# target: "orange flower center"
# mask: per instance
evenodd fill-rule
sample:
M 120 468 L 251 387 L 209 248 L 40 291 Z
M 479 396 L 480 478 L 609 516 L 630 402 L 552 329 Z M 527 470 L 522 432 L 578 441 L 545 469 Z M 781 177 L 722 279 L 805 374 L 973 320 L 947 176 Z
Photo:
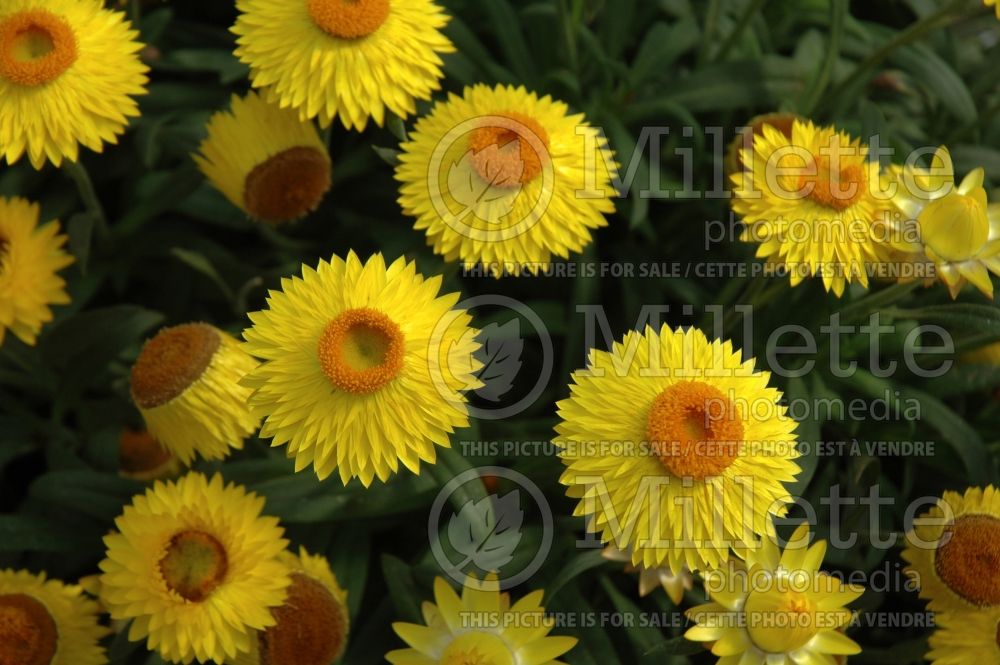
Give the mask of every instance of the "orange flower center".
M 201 376 L 210 363 L 221 343 L 219 332 L 208 324 L 194 323 L 164 329 L 144 346 L 131 371 L 131 390 L 134 401 L 140 408 L 149 409 L 165 404 L 180 395 Z
M 955 593 L 976 606 L 985 607 L 1000 605 L 1000 519 L 985 515 L 966 515 L 958 517 L 945 531 L 951 535 L 946 542 L 938 547 L 935 557 L 935 569 L 942 581 Z
M 813 156 L 813 166 L 799 177 L 799 190 L 808 192 L 807 197 L 816 203 L 825 207 L 840 211 L 847 209 L 861 199 L 868 184 L 866 170 L 862 165 L 854 163 L 848 164 L 841 164 L 839 169 L 833 170 L 828 156 Z
M 301 146 L 288 149 L 269 158 L 252 169 L 245 179 L 244 190 L 244 204 L 250 215 L 257 219 L 274 224 L 297 220 L 316 209 L 331 186 L 331 165 L 328 156 L 315 148 Z
M 699 480 L 718 475 L 730 466 L 739 455 L 742 444 L 743 426 L 737 410 L 730 400 L 715 387 L 699 381 L 680 381 L 669 386 L 654 399 L 647 418 L 647 439 L 665 468 L 677 477 Z
M 46 607 L 36 599 L 24 594 L 17 593 L 0 595 L 0 665 L 49 665 L 53 660 L 57 649 L 58 633 L 56 624 Z
M 205 599 L 224 581 L 228 568 L 228 558 L 224 547 L 214 536 L 200 531 L 191 530 L 181 532 L 173 536 L 167 545 L 165 553 L 159 562 L 159 568 L 168 589 L 190 602 L 199 602 Z
M 474 170 L 484 181 L 499 187 L 514 188 L 532 181 L 541 175 L 548 160 L 549 136 L 543 127 L 535 119 L 516 112 L 503 112 L 491 117 L 487 124 L 473 130 L 470 135 L 469 146 L 472 151 L 471 162 Z
M 359 308 L 345 311 L 328 324 L 320 337 L 318 352 L 320 362 L 325 374 L 337 388 L 355 394 L 370 394 L 382 388 L 394 379 L 402 370 L 405 350 L 404 337 L 400 327 L 386 315 L 372 308 Z
M 370 35 L 378 30 L 388 18 L 390 11 L 390 0 L 308 0 L 308 11 L 315 24 L 331 36 L 346 40 L 359 39 Z
M 119 453 L 120 469 L 128 473 L 140 473 L 152 471 L 161 467 L 171 459 L 171 455 L 149 432 L 127 429 L 120 434 Z
M 48 83 L 56 79 L 75 63 L 78 54 L 76 38 L 70 26 L 65 20 L 49 11 L 41 9 L 34 9 L 17 12 L 0 21 L 0 77 L 16 84 L 34 87 Z
M 277 624 L 259 633 L 260 663 L 268 665 L 329 665 L 341 656 L 345 647 L 348 629 L 348 620 L 346 610 L 323 584 L 306 575 L 298 573 L 292 575 L 287 599 L 281 607 L 271 610 Z

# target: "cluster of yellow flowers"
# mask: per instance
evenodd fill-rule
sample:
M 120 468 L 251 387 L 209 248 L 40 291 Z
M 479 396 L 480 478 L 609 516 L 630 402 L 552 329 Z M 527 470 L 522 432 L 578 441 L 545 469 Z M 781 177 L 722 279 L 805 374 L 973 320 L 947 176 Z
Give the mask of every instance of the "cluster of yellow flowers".
M 698 572 L 713 602 L 693 609 L 689 639 L 708 643 L 723 665 L 827 664 L 860 650 L 843 632 L 860 591 L 820 571 L 826 544 L 812 544 L 804 526 L 781 551 L 773 519 L 784 515 L 798 473 L 795 428 L 769 378 L 727 342 L 665 327 L 629 333 L 608 352 L 593 350 L 587 368 L 572 374 L 569 398 L 559 403 L 557 434 L 566 486 L 588 528 L 642 573 L 647 592 L 656 579 L 678 602 Z M 208 323 L 193 322 L 164 329 L 146 343 L 131 370 L 131 396 L 149 432 L 127 432 L 122 439 L 123 470 L 140 479 L 173 476 L 194 459 L 222 460 L 256 431 L 320 477 L 386 481 L 403 466 L 416 474 L 469 418 L 466 392 L 478 387 L 477 332 L 455 293 L 441 294 L 442 278 L 419 275 L 413 262 L 347 254 L 283 280 L 238 339 Z M 253 91 L 212 117 L 195 160 L 207 178 L 231 203 L 262 223 L 288 223 L 317 209 L 330 186 L 334 166 L 318 128 L 339 119 L 348 130 L 409 115 L 439 87 L 447 17 L 432 0 L 237 0 L 237 56 L 249 66 Z M 144 641 L 167 661 L 251 664 L 329 663 L 342 653 L 349 628 L 345 594 L 322 557 L 290 553 L 277 519 L 263 516 L 264 499 L 193 471 L 174 481 L 158 481 L 123 510 L 91 589 L 114 621 L 130 621 L 128 639 Z M 736 156 L 734 209 L 748 225 L 744 238 L 760 244 L 757 256 L 790 269 L 793 285 L 813 274 L 838 295 L 854 280 L 867 286 L 871 265 L 931 266 L 954 296 L 967 281 L 991 296 L 989 270 L 1000 275 L 1000 207 L 987 205 L 981 168 L 956 185 L 947 149 L 938 150 L 931 167 L 878 168 L 864 144 L 798 118 L 761 122 Z M 396 171 L 402 207 L 443 258 L 483 264 L 499 277 L 509 263 L 537 270 L 584 247 L 614 209 L 612 183 L 618 168 L 604 138 L 564 104 L 517 87 L 476 85 L 435 105 L 403 144 Z M 5 0 L 0 10 L 0 152 L 10 164 L 26 154 L 35 168 L 77 159 L 80 144 L 98 151 L 123 131 L 147 82 L 135 30 L 98 0 Z M 492 582 L 469 577 L 460 596 L 441 579 L 423 610 L 426 625 L 397 624 L 394 629 L 410 647 L 386 655 L 397 664 L 554 665 L 576 640 L 551 636 L 538 591 L 513 604 Z M 967 494 L 952 525 L 925 535 L 942 541 L 934 556 L 910 552 L 925 593 L 943 609 L 933 657 L 952 663 L 940 650 L 985 621 L 997 621 L 981 609 L 996 606 L 997 519 L 1000 499 L 992 488 Z M 79 588 L 18 572 L 0 573 L 0 637 L 0 663 L 104 663 L 97 605 Z M 29 345 L 67 296 L 59 271 L 71 262 L 55 222 L 38 227 L 39 206 L 19 199 L 0 199 L 0 342 L 8 329 Z M 475 631 L 462 624 L 475 611 L 502 617 Z M 609 450 L 605 441 L 637 445 Z

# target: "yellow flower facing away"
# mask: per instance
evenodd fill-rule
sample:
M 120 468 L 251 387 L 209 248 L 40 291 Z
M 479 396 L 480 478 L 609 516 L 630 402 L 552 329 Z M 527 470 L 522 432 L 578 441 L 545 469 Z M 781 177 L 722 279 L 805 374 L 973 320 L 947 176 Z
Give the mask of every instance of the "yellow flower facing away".
M 232 30 L 238 37 L 236 55 L 251 68 L 250 78 L 255 88 L 265 88 L 268 100 L 296 110 L 302 119 L 318 118 L 324 128 L 337 117 L 347 129 L 363 130 L 370 119 L 382 127 L 388 112 L 403 118 L 416 112 L 415 100 L 426 100 L 440 87 L 442 54 L 454 51 L 454 46 L 441 32 L 449 18 L 433 0 L 305 0 L 296 3 L 285 0 L 236 0 L 239 16 Z
M 104 143 L 115 143 L 131 118 L 140 114 L 134 96 L 145 94 L 148 68 L 137 55 L 142 47 L 123 13 L 105 9 L 102 0 L 4 0 L 0 5 L 0 118 L 0 153 L 11 165 L 26 153 L 32 165 L 39 170 L 48 160 L 58 167 L 64 159 L 77 161 L 80 144 L 101 153 Z
M 259 420 L 252 414 L 247 402 L 251 391 L 239 383 L 257 364 L 238 341 L 228 334 L 208 324 L 190 323 L 164 329 L 146 343 L 131 370 L 131 395 L 143 418 L 150 434 L 185 465 L 190 465 L 197 454 L 207 460 L 223 459 L 234 449 L 241 449 L 245 438 L 256 430 Z
M 291 570 L 291 583 L 285 603 L 271 611 L 277 623 L 258 634 L 258 640 L 252 640 L 249 653 L 238 655 L 232 665 L 330 665 L 340 658 L 346 647 L 349 630 L 349 615 L 347 605 L 347 592 L 341 588 L 326 559 L 322 557 L 311 555 L 303 548 L 298 556 L 286 551 L 281 557 Z
M 312 465 L 320 480 L 337 471 L 345 484 L 356 476 L 367 487 L 376 477 L 385 482 L 401 465 L 418 474 L 420 461 L 435 463 L 435 445 L 448 447 L 450 433 L 469 424 L 465 391 L 479 387 L 476 330 L 468 326 L 472 318 L 463 310 L 453 309 L 460 294 L 439 295 L 443 278 L 424 279 L 413 263 L 400 258 L 387 267 L 380 253 L 363 262 L 351 251 L 345 260 L 335 256 L 313 269 L 303 265 L 302 276 L 282 280 L 282 290 L 269 292 L 268 309 L 249 314 L 253 326 L 243 332 L 248 351 L 263 361 L 243 382 L 254 391 L 248 400 L 255 413 L 264 419 L 260 436 L 273 438 L 272 446 L 287 445 L 298 471 Z
M 971 283 L 989 298 L 993 298 L 993 286 L 989 272 L 1000 275 L 1000 204 L 988 204 L 986 191 L 983 186 L 984 172 L 982 168 L 973 169 L 956 187 L 953 163 L 948 150 L 943 145 L 935 152 L 930 168 L 893 165 L 886 172 L 886 181 L 896 187 L 892 200 L 895 214 L 885 220 L 893 249 L 910 256 L 912 262 L 929 264 L 934 270 L 926 270 L 945 284 L 954 299 L 967 283 Z
M 952 613 L 948 612 L 934 614 L 936 628 L 929 640 L 930 649 L 925 658 L 934 665 L 984 665 L 988 663 L 1000 663 L 1000 609 L 985 610 L 969 610 Z
M 202 172 L 229 201 L 255 219 L 274 224 L 297 220 L 317 208 L 331 186 L 331 161 L 326 147 L 312 122 L 300 120 L 295 112 L 266 102 L 255 92 L 243 97 L 233 96 L 230 110 L 215 113 L 207 123 L 208 136 L 201 144 L 194 158 Z
M 604 135 L 585 121 L 583 114 L 570 114 L 567 104 L 526 91 L 523 87 L 478 85 L 466 88 L 462 96 L 451 95 L 418 121 L 408 141 L 403 143 L 395 176 L 401 183 L 399 201 L 405 213 L 415 218 L 415 229 L 426 232 L 428 244 L 447 260 L 484 265 L 493 275 L 543 272 L 555 257 L 566 258 L 591 243 L 593 230 L 608 225 L 604 215 L 615 212 L 613 179 L 618 169 Z
M 675 605 L 680 605 L 683 600 L 685 592 L 689 591 L 693 588 L 694 578 L 690 571 L 684 568 L 676 574 L 668 567 L 645 568 L 640 564 L 636 566 L 631 564 L 632 558 L 631 553 L 619 549 L 613 545 L 607 545 L 602 552 L 602 556 L 610 561 L 626 563 L 625 571 L 630 573 L 639 572 L 639 597 L 646 597 L 658 588 L 662 588 Z
M 691 641 L 711 643 L 711 652 L 719 658 L 719 665 L 828 665 L 835 662 L 834 657 L 855 655 L 861 652 L 860 646 L 841 631 L 852 620 L 852 612 L 845 607 L 863 594 L 863 588 L 845 584 L 835 577 L 820 571 L 827 544 L 821 540 L 810 546 L 808 523 L 798 528 L 782 552 L 773 538 L 764 538 L 760 548 L 747 554 L 746 563 L 736 562 L 705 575 L 705 588 L 711 602 L 690 609 L 686 614 L 696 624 L 684 634 Z
M 238 654 L 249 652 L 258 632 L 277 624 L 271 610 L 284 604 L 291 581 L 288 565 L 279 558 L 287 543 L 276 518 L 263 516 L 264 499 L 234 484 L 225 485 L 220 474 L 210 479 L 193 471 L 175 482 L 159 482 L 135 499 L 114 522 L 118 531 L 105 537 L 106 557 L 101 563 L 101 599 L 114 620 L 131 620 L 128 637 L 132 641 L 146 640 L 146 646 L 169 662 L 182 663 L 214 661 L 220 665 L 231 663 Z
M 974 610 L 1000 610 L 1000 492 L 993 486 L 982 488 L 968 488 L 964 494 L 947 491 L 931 509 L 914 520 L 914 527 L 907 535 L 907 545 L 902 554 L 903 559 L 908 562 L 907 572 L 919 586 L 921 597 L 928 600 L 930 609 L 936 612 L 966 612 Z
M 648 569 L 667 567 L 677 576 L 686 568 L 695 572 L 717 568 L 727 560 L 731 551 L 753 546 L 758 535 L 773 534 L 770 514 L 782 515 L 791 498 L 786 487 L 799 474 L 794 420 L 787 416 L 779 390 L 768 387 L 770 373 L 754 371 L 754 360 L 744 362 L 729 342 L 709 341 L 700 330 L 674 331 L 664 324 L 660 331 L 630 332 L 608 352 L 592 350 L 587 368 L 573 373 L 569 398 L 559 402 L 556 444 L 565 467 L 561 479 L 569 496 L 579 501 L 574 514 L 586 517 L 588 530 L 619 549 L 631 551 L 632 563 Z
M 874 232 L 874 225 L 889 205 L 888 197 L 880 196 L 879 163 L 869 160 L 867 146 L 832 127 L 819 127 L 808 121 L 794 120 L 789 134 L 765 123 L 749 148 L 743 148 L 740 153 L 744 168 L 730 176 L 734 189 L 733 210 L 747 225 L 740 239 L 758 244 L 756 256 L 788 272 L 794 287 L 811 275 L 821 277 L 825 288 L 840 297 L 849 283 L 857 282 L 867 288 L 870 266 L 883 260 L 885 250 Z
M 8 569 L 0 571 L 0 663 L 7 665 L 103 665 L 109 662 L 104 649 L 98 642 L 111 631 L 100 624 L 98 604 L 83 594 L 80 587 L 46 579 L 46 575 Z
M 59 234 L 59 224 L 55 221 L 39 226 L 40 206 L 23 199 L 0 197 L 0 346 L 8 331 L 27 344 L 34 345 L 43 325 L 53 319 L 51 305 L 69 304 L 70 299 L 65 289 L 65 281 L 58 275 L 58 271 L 73 263 L 74 259 L 63 249 L 68 237 Z
M 173 455 L 146 430 L 136 430 L 127 428 L 122 431 L 119 440 L 119 467 L 121 475 L 138 480 L 146 481 L 163 478 L 177 474 L 182 468 L 177 458 Z
M 556 659 L 572 649 L 578 643 L 576 638 L 565 636 L 550 636 L 555 620 L 546 616 L 542 603 L 544 591 L 539 590 L 530 593 L 511 606 L 510 594 L 498 591 L 495 575 L 489 575 L 481 582 L 470 576 L 466 581 L 460 597 L 443 578 L 436 578 L 434 585 L 435 603 L 425 602 L 422 607 L 424 625 L 398 622 L 393 625 L 394 630 L 409 648 L 390 651 L 385 659 L 394 665 L 561 665 Z

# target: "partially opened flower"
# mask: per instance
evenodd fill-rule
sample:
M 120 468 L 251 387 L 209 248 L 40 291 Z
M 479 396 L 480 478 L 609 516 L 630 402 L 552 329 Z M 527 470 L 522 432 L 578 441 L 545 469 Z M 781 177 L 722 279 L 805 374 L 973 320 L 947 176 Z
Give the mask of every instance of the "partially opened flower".
M 59 224 L 55 221 L 39 226 L 39 205 L 19 198 L 0 198 L 0 346 L 8 330 L 25 343 L 33 346 L 44 323 L 51 321 L 53 317 L 51 306 L 70 303 L 63 279 L 58 275 L 58 271 L 73 263 L 73 258 L 63 249 L 68 237 L 59 234 Z
M 956 187 L 954 179 L 954 168 L 948 149 L 942 146 L 935 152 L 930 168 L 894 165 L 887 170 L 887 181 L 896 187 L 892 201 L 897 214 L 886 218 L 886 226 L 893 248 L 907 255 L 910 261 L 932 264 L 937 276 L 948 288 L 953 299 L 970 282 L 986 296 L 992 299 L 993 287 L 989 272 L 1000 275 L 1000 204 L 989 205 L 983 184 L 984 172 L 982 168 L 973 169 Z
M 122 431 L 119 440 L 119 466 L 121 475 L 139 480 L 153 480 L 173 475 L 180 471 L 181 466 L 177 459 L 146 430 L 136 430 L 127 428 Z
M 625 571 L 630 573 L 637 572 L 639 576 L 639 597 L 646 597 L 657 588 L 662 588 L 675 605 L 680 605 L 686 591 L 690 591 L 693 587 L 694 578 L 690 571 L 684 568 L 676 574 L 668 567 L 664 566 L 652 568 L 632 564 L 632 557 L 630 553 L 619 549 L 613 545 L 608 545 L 602 552 L 603 557 L 611 561 L 626 563 Z
M 239 655 L 233 665 L 330 665 L 341 657 L 346 647 L 349 629 L 349 615 L 347 605 L 347 592 L 341 588 L 328 563 L 323 557 L 311 555 L 303 548 L 297 556 L 289 552 L 283 553 L 281 557 L 291 572 L 291 583 L 285 603 L 271 611 L 277 623 L 258 634 L 257 639 L 251 641 L 250 653 Z
M 145 344 L 131 371 L 131 395 L 143 418 L 150 434 L 187 466 L 197 454 L 208 460 L 224 459 L 232 449 L 241 449 L 245 438 L 255 430 L 259 421 L 251 412 L 247 404 L 250 391 L 239 383 L 257 364 L 237 340 L 221 330 L 205 323 L 191 323 L 164 329 Z
M 809 276 L 821 277 L 825 288 L 840 297 L 849 283 L 857 282 L 867 287 L 869 266 L 883 260 L 885 251 L 875 231 L 875 225 L 889 204 L 880 191 L 879 164 L 868 159 L 868 147 L 831 127 L 818 127 L 808 121 L 793 120 L 790 134 L 765 123 L 749 148 L 740 151 L 743 168 L 730 176 L 734 187 L 733 211 L 748 225 L 740 239 L 758 244 L 756 256 L 788 271 L 793 287 Z
M 560 665 L 556 659 L 577 645 L 577 638 L 548 635 L 554 626 L 554 619 L 546 616 L 542 604 L 544 591 L 534 591 L 512 605 L 509 594 L 498 592 L 496 576 L 489 576 L 481 582 L 472 577 L 467 578 L 460 597 L 443 578 L 436 578 L 434 585 L 435 603 L 425 602 L 422 607 L 425 625 L 396 622 L 392 627 L 409 647 L 386 653 L 386 660 L 395 665 L 447 665 L 471 663 L 485 665 Z
M 440 86 L 442 55 L 455 49 L 441 31 L 449 17 L 431 0 L 304 0 L 295 3 L 284 0 L 237 0 L 238 18 L 232 30 L 238 37 L 236 55 L 251 68 L 250 78 L 255 88 L 265 88 L 269 100 L 296 110 L 303 119 L 318 118 L 324 128 L 338 117 L 345 127 L 363 130 L 370 118 L 381 127 L 388 112 L 403 118 L 415 112 L 415 100 L 427 100 Z
M 675 574 L 717 568 L 729 558 L 730 550 L 750 546 L 758 535 L 773 535 L 772 514 L 781 515 L 790 499 L 787 486 L 798 474 L 795 421 L 788 417 L 778 389 L 768 387 L 770 373 L 754 371 L 754 360 L 744 361 L 729 342 L 710 341 L 699 330 L 675 331 L 664 325 L 660 331 L 630 332 L 608 352 L 592 350 L 587 368 L 573 373 L 569 398 L 559 402 L 556 444 L 565 467 L 561 479 L 569 496 L 579 501 L 574 514 L 587 518 L 587 529 L 620 549 L 630 551 L 632 563 L 648 569 L 667 567 Z
M 44 574 L 36 575 L 26 571 L 0 570 L 0 662 L 4 665 L 103 665 L 109 662 L 105 650 L 98 642 L 110 631 L 99 623 L 99 609 L 97 603 L 85 596 L 79 586 L 67 585 L 55 580 L 47 580 Z
M 326 147 L 312 122 L 300 120 L 296 112 L 267 103 L 254 92 L 243 98 L 233 96 L 230 110 L 215 113 L 208 122 L 208 136 L 201 144 L 194 158 L 207 178 L 229 201 L 255 219 L 274 224 L 297 220 L 317 208 L 331 185 L 331 163 Z
M 684 634 L 691 641 L 711 643 L 711 652 L 719 657 L 718 664 L 761 665 L 814 665 L 834 663 L 834 657 L 861 653 L 860 647 L 840 630 L 852 620 L 852 612 L 845 607 L 863 594 L 863 588 L 847 584 L 819 570 L 826 551 L 826 542 L 821 540 L 809 547 L 809 525 L 803 524 L 794 534 L 782 553 L 773 539 L 764 538 L 759 549 L 747 551 L 746 565 L 735 562 L 705 575 L 705 587 L 711 602 L 693 608 L 686 613 L 697 624 Z
M 571 114 L 566 104 L 528 92 L 523 87 L 478 85 L 466 88 L 462 97 L 451 95 L 417 123 L 408 141 L 403 143 L 395 178 L 401 182 L 399 201 L 405 213 L 416 219 L 414 228 L 426 232 L 428 244 L 447 260 L 483 265 L 495 275 L 542 272 L 555 257 L 567 258 L 571 252 L 579 252 L 592 241 L 592 230 L 608 225 L 604 215 L 614 212 L 616 164 L 604 136 L 579 114 Z
M 269 292 L 268 309 L 249 314 L 254 326 L 244 331 L 247 350 L 264 362 L 242 382 L 253 391 L 248 401 L 256 414 L 264 419 L 261 436 L 273 438 L 272 446 L 288 445 L 288 455 L 296 458 L 296 471 L 311 465 L 322 480 L 336 470 L 344 483 L 357 476 L 366 487 L 376 477 L 384 481 L 402 465 L 418 474 L 420 461 L 435 462 L 435 445 L 449 446 L 449 436 L 455 428 L 468 426 L 468 409 L 464 392 L 482 385 L 475 373 L 482 364 L 473 355 L 479 347 L 468 313 L 453 309 L 460 294 L 439 295 L 442 277 L 427 279 L 416 272 L 416 265 L 401 258 L 387 266 L 379 253 L 363 264 L 352 251 L 345 260 L 336 256 L 313 269 L 303 265 L 302 276 L 282 280 L 282 290 Z
M 982 665 L 1000 662 L 1000 610 L 995 609 L 987 611 L 981 610 L 935 613 L 934 618 L 936 628 L 929 640 L 930 650 L 925 657 L 935 665 Z
M 132 620 L 128 635 L 131 641 L 143 640 L 169 662 L 230 662 L 240 653 L 249 652 L 258 631 L 277 624 L 270 610 L 284 604 L 290 582 L 288 566 L 278 558 L 287 545 L 277 518 L 261 516 L 265 500 L 233 484 L 225 485 L 220 474 L 209 480 L 200 473 L 190 473 L 174 483 L 157 483 L 133 501 L 115 521 L 117 532 L 105 537 L 106 558 L 100 563 L 102 600 L 114 620 Z
M 80 144 L 100 153 L 104 143 L 116 143 L 131 117 L 140 115 L 134 96 L 145 93 L 147 67 L 137 55 L 142 46 L 123 13 L 105 9 L 102 0 L 4 0 L 0 5 L 0 119 L 0 154 L 12 165 L 26 152 L 34 168 L 40 169 L 48 160 L 57 166 L 65 159 L 77 161 Z
M 928 600 L 930 608 L 936 612 L 957 612 L 977 610 L 1000 610 L 1000 492 L 993 486 L 982 488 L 969 488 L 963 495 L 948 490 L 930 510 L 920 515 L 914 522 L 914 527 L 907 535 L 907 545 L 901 556 L 910 564 L 907 571 L 920 587 L 920 596 Z

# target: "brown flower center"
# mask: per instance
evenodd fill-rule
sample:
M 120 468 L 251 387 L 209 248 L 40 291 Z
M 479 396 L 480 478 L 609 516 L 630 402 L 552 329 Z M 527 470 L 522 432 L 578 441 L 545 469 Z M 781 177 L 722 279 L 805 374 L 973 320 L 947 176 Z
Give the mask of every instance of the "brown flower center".
M 480 178 L 494 186 L 509 188 L 514 188 L 532 181 L 541 175 L 548 160 L 549 136 L 543 127 L 534 119 L 518 112 L 504 112 L 490 117 L 485 124 L 471 132 L 469 140 L 472 166 Z
M 188 601 L 199 602 L 208 597 L 214 589 L 224 581 L 228 568 L 228 558 L 224 547 L 214 536 L 200 531 L 191 530 L 181 532 L 172 537 L 163 556 L 159 562 L 159 569 L 168 588 Z
M 799 176 L 799 190 L 804 191 L 809 199 L 822 206 L 839 211 L 845 210 L 862 198 L 868 185 L 867 174 L 863 166 L 855 163 L 841 164 L 839 169 L 832 169 L 829 156 L 813 156 L 813 165 Z
M 699 381 L 680 381 L 669 386 L 654 399 L 647 418 L 647 439 L 665 468 L 678 477 L 699 480 L 719 474 L 729 467 L 739 455 L 743 436 L 743 426 L 738 412 L 732 402 L 715 387 Z
M 327 155 L 313 147 L 298 146 L 282 151 L 254 167 L 246 177 L 244 188 L 244 204 L 250 215 L 257 219 L 274 224 L 293 221 L 301 218 L 318 207 L 331 185 L 331 164 Z
M 935 568 L 939 577 L 952 591 L 972 604 L 981 607 L 989 607 L 1000 605 L 1000 519 L 986 515 L 964 515 L 957 518 L 952 526 L 947 527 L 945 534 L 949 535 L 946 542 L 938 547 L 935 557 Z
M 371 394 L 391 382 L 402 371 L 405 349 L 404 336 L 399 326 L 383 313 L 371 308 L 359 308 L 345 311 L 327 325 L 319 340 L 318 354 L 323 371 L 334 385 L 344 391 L 356 394 Z
M 292 581 L 286 602 L 280 607 L 271 611 L 277 623 L 259 634 L 260 665 L 329 665 L 342 655 L 346 642 L 349 622 L 345 607 L 319 581 L 300 573 L 296 573 L 291 576 Z
M 34 87 L 48 83 L 56 79 L 77 60 L 77 45 L 76 38 L 70 26 L 64 19 L 44 9 L 32 9 L 18 12 L 0 20 L 0 77 L 19 85 Z
M 331 36 L 347 40 L 363 38 L 377 31 L 388 18 L 390 11 L 390 0 L 307 0 L 308 11 L 315 24 Z
M 221 343 L 220 333 L 208 324 L 195 323 L 182 325 L 162 330 L 144 346 L 131 371 L 131 390 L 134 401 L 140 408 L 149 409 L 165 404 L 180 395 L 201 376 L 210 363 Z
M 0 665 L 49 665 L 53 660 L 57 649 L 58 633 L 56 624 L 46 607 L 36 599 L 24 594 L 17 593 L 0 595 Z
M 125 429 L 121 435 L 119 443 L 119 453 L 120 469 L 128 473 L 140 473 L 152 471 L 161 467 L 171 459 L 171 454 L 147 431 Z

